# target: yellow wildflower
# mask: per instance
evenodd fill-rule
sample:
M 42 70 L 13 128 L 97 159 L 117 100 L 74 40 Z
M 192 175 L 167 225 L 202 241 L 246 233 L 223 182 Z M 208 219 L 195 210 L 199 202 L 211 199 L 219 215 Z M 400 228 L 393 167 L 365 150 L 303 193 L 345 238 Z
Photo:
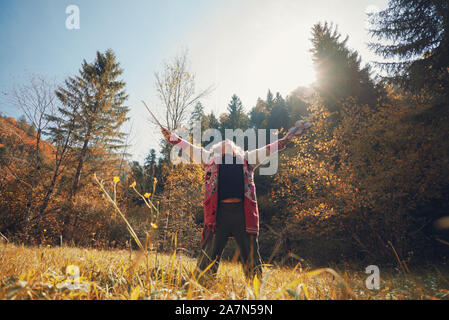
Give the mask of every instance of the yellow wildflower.
M 113 181 L 114 183 L 118 183 L 120 180 L 121 179 L 117 176 L 114 176 Z
M 66 268 L 66 273 L 67 275 L 71 275 L 71 276 L 75 275 L 79 273 L 79 268 L 76 266 L 72 265 L 68 265 Z
M 151 227 L 155 229 L 159 228 L 158 227 L 155 223 L 151 223 Z
M 145 198 L 149 198 L 151 195 L 151 193 L 145 193 L 144 196 Z
M 136 182 L 135 181 L 129 186 L 132 188 L 136 186 Z

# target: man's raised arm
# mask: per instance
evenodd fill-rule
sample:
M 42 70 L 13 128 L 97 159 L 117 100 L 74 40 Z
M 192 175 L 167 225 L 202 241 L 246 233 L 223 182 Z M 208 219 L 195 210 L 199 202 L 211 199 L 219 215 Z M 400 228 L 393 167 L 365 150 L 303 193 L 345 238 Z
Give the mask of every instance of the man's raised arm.
M 208 151 L 201 147 L 196 146 L 185 140 L 181 138 L 175 133 L 168 130 L 164 128 L 161 128 L 162 133 L 168 142 L 173 145 L 178 147 L 189 154 L 190 159 L 195 163 L 203 163 L 204 161 L 203 157 L 207 159 Z
M 260 165 L 264 163 L 269 157 L 278 152 L 284 149 L 289 142 L 294 138 L 300 135 L 310 128 L 312 125 L 308 122 L 302 120 L 297 122 L 296 122 L 295 126 L 290 129 L 285 137 L 281 138 L 276 141 L 261 148 L 246 152 L 246 156 L 249 163 L 255 169 Z

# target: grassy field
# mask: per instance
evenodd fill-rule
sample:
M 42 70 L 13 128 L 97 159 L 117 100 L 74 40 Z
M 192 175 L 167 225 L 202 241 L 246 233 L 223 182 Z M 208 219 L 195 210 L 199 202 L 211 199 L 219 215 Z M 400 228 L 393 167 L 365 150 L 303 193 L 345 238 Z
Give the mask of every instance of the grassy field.
M 65 247 L 49 247 L 33 248 L 10 245 L 2 245 L 0 249 L 0 299 L 237 299 L 449 299 L 449 274 L 433 267 L 419 273 L 401 274 L 397 272 L 385 273 L 381 272 L 380 290 L 367 290 L 365 284 L 366 275 L 363 269 L 359 272 L 328 269 L 306 270 L 299 268 L 282 268 L 266 266 L 263 280 L 245 281 L 240 264 L 224 261 L 220 266 L 217 280 L 204 287 L 190 276 L 195 264 L 195 260 L 176 252 L 170 255 L 145 254 L 138 251 L 116 250 L 101 250 Z

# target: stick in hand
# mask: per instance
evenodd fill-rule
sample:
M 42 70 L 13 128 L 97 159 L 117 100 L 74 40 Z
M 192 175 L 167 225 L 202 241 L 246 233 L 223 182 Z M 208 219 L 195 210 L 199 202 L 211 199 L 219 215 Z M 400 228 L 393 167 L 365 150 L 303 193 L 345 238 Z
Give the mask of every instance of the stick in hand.
M 168 140 L 170 138 L 171 132 L 163 127 L 151 111 L 143 100 L 142 101 L 147 110 L 150 114 L 157 124 L 161 129 L 161 131 L 164 137 Z

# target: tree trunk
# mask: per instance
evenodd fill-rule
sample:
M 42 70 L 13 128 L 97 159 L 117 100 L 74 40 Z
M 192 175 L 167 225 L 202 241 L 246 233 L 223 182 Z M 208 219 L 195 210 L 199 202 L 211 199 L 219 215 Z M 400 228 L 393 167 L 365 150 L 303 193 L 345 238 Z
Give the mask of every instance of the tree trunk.
M 70 144 L 73 126 L 73 122 L 71 128 L 68 132 L 61 150 L 60 155 L 58 160 L 56 155 L 56 165 L 52 180 L 50 185 L 44 198 L 44 200 L 39 213 L 39 223 L 45 211 L 47 207 L 51 196 L 53 192 L 56 185 L 56 180 L 60 173 L 60 169 L 64 159 L 64 157 L 68 149 Z
M 90 123 L 89 125 L 86 136 L 85 137 L 83 145 L 79 159 L 77 168 L 71 193 L 68 201 L 72 201 L 73 198 L 76 194 L 78 190 L 81 173 L 84 164 L 84 160 L 88 150 L 88 144 L 90 140 L 91 128 Z M 75 217 L 72 225 L 71 236 L 73 240 L 74 229 L 75 230 L 78 220 L 80 214 L 76 213 Z
M 37 174 L 40 168 L 39 153 L 40 149 L 41 131 L 40 127 L 37 131 L 36 137 L 35 158 L 35 164 L 33 172 L 31 178 L 31 186 L 29 191 L 28 192 L 28 200 L 26 206 L 26 221 L 25 225 L 26 235 L 26 241 L 28 241 L 30 224 L 31 218 L 33 199 L 34 201 L 34 189 L 37 183 Z
M 43 203 L 39 212 L 37 223 L 38 224 L 39 224 L 49 203 L 52 194 L 56 185 L 56 181 L 59 174 L 60 167 L 62 163 L 62 158 L 60 158 L 56 166 L 55 171 L 53 175 L 51 183 L 44 198 Z
M 82 168 L 84 164 L 84 160 L 87 153 L 88 148 L 88 144 L 90 140 L 90 136 L 91 130 L 90 126 L 89 126 L 83 145 L 78 162 L 78 164 L 74 179 L 74 183 L 71 191 L 70 200 L 75 196 L 78 190 L 78 189 Z

